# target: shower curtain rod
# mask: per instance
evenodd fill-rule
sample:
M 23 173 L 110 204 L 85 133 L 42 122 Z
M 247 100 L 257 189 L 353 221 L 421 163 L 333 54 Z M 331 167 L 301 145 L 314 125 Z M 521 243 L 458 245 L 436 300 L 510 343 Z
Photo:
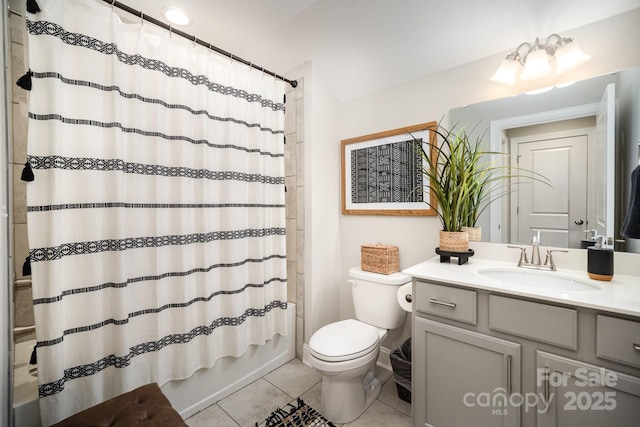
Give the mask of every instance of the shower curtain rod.
M 172 34 L 176 34 L 182 37 L 234 60 L 245 64 L 251 67 L 285 82 L 289 83 L 293 88 L 297 87 L 297 81 L 288 79 L 262 67 L 256 65 L 233 54 L 195 37 L 194 36 L 179 30 L 155 18 L 145 14 L 141 11 L 137 10 L 117 1 L 111 0 L 101 0 L 126 12 L 160 27 L 167 30 Z

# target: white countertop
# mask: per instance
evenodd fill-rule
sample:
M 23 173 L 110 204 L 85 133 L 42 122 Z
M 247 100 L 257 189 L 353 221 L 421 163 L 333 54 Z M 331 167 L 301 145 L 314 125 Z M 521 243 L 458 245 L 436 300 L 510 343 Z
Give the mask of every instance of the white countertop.
M 557 272 L 540 271 L 540 274 L 555 275 L 593 285 L 593 289 L 573 291 L 566 291 L 557 289 L 529 287 L 524 285 L 507 283 L 487 277 L 480 272 L 487 269 L 531 270 L 516 267 L 516 263 L 490 260 L 469 258 L 468 264 L 457 265 L 457 258 L 452 258 L 451 263 L 440 263 L 440 258 L 436 257 L 403 270 L 403 273 L 410 275 L 415 278 L 445 283 L 517 296 L 537 299 L 622 314 L 640 317 L 640 276 L 615 275 L 609 282 L 590 279 L 585 271 L 558 268 Z

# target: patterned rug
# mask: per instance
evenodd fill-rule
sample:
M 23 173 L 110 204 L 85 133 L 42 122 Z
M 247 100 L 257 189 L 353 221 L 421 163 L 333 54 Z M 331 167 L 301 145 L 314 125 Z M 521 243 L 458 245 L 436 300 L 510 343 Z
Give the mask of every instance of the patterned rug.
M 274 427 L 278 426 L 289 427 L 336 427 L 334 424 L 325 418 L 313 408 L 309 406 L 299 397 L 296 402 L 292 403 L 283 408 L 279 408 L 273 412 L 265 419 L 265 423 L 260 425 L 256 422 L 255 426 Z

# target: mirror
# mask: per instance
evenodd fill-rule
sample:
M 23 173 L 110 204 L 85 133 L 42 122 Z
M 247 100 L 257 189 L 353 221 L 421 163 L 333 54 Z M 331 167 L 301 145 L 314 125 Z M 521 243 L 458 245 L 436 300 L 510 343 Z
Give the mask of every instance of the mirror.
M 487 241 L 529 245 L 533 231 L 542 231 L 542 245 L 579 248 L 589 229 L 614 239 L 616 250 L 640 252 L 640 240 L 620 237 L 620 230 L 628 209 L 631 185 L 631 173 L 640 161 L 640 66 L 610 74 L 586 79 L 564 87 L 554 87 L 543 93 L 519 95 L 451 109 L 449 115 L 451 125 L 466 126 L 472 140 L 480 136 L 487 145 L 487 150 L 510 153 L 511 162 L 524 168 L 538 171 L 553 182 L 552 188 L 530 183 L 502 198 L 483 212 L 478 224 L 483 230 L 483 240 Z M 606 139 L 602 134 L 608 119 L 611 145 L 607 155 Z M 609 93 L 609 107 L 616 111 L 602 112 Z

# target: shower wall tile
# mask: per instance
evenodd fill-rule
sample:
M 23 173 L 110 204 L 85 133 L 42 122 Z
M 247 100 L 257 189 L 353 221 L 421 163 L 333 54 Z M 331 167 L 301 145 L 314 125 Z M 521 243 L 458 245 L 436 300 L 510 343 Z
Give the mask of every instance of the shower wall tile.
M 286 242 L 287 260 L 289 261 L 296 262 L 297 258 L 296 247 L 297 249 L 296 240 L 296 219 L 286 219 L 286 237 L 287 235 Z
M 26 24 L 24 19 L 21 17 L 10 13 L 9 21 L 10 35 L 10 41 L 21 45 L 24 43 L 25 31 Z M 11 6 L 13 10 L 16 10 L 16 7 Z
M 301 360 L 303 359 L 303 354 L 304 332 L 304 318 L 296 316 L 296 357 Z
M 300 317 L 304 317 L 304 274 L 296 274 L 296 285 L 297 289 L 296 296 L 296 315 Z
M 296 263 L 292 261 L 287 261 L 287 301 L 291 302 L 296 303 L 297 299 L 297 290 Z
M 35 324 L 34 315 L 32 290 L 31 285 L 27 287 L 16 287 L 14 291 L 14 326 L 29 326 Z
M 304 223 L 305 219 L 304 212 L 304 187 L 300 186 L 301 187 L 296 187 L 296 207 L 297 231 L 304 231 Z
M 12 102 L 17 103 L 27 103 L 27 91 L 15 85 L 15 82 L 29 69 L 25 65 L 25 58 L 23 45 L 15 43 L 11 43 L 11 86 L 13 94 Z
M 295 176 L 297 171 L 297 153 L 295 139 L 295 134 L 287 135 L 287 140 L 289 141 L 285 146 L 285 176 Z
M 26 277 L 22 275 L 22 269 L 25 259 L 29 254 L 28 245 L 28 241 L 27 224 L 14 224 L 14 264 L 15 278 L 22 278 Z
M 296 260 L 298 267 L 297 266 L 298 273 L 304 273 L 304 231 L 296 231 Z
M 23 166 L 14 164 L 13 167 L 13 218 L 14 224 L 26 224 L 27 220 L 27 212 L 26 189 L 27 183 L 21 180 L 21 177 Z
M 28 106 L 24 103 L 12 103 L 12 121 L 13 143 L 13 162 L 20 164 L 26 163 L 27 147 L 28 119 Z M 20 91 L 23 90 L 16 86 L 16 90 Z
M 296 138 L 295 142 L 302 142 L 304 139 L 304 99 L 296 99 Z
M 297 102 L 296 104 L 295 92 L 288 92 L 287 95 L 287 100 L 285 106 L 285 116 L 284 131 L 287 136 L 296 132 L 296 116 L 297 118 L 296 110 Z
M 300 186 L 304 185 L 304 143 L 296 143 L 296 156 L 297 160 L 296 169 L 297 185 Z
M 22 44 L 23 40 L 22 31 L 19 29 L 14 28 L 10 28 L 10 38 L 11 42 L 13 42 L 17 44 Z
M 295 184 L 296 180 L 295 175 L 291 177 L 286 177 L 285 180 L 286 189 L 285 198 L 285 217 L 288 219 L 296 219 L 297 207 L 297 188 Z

